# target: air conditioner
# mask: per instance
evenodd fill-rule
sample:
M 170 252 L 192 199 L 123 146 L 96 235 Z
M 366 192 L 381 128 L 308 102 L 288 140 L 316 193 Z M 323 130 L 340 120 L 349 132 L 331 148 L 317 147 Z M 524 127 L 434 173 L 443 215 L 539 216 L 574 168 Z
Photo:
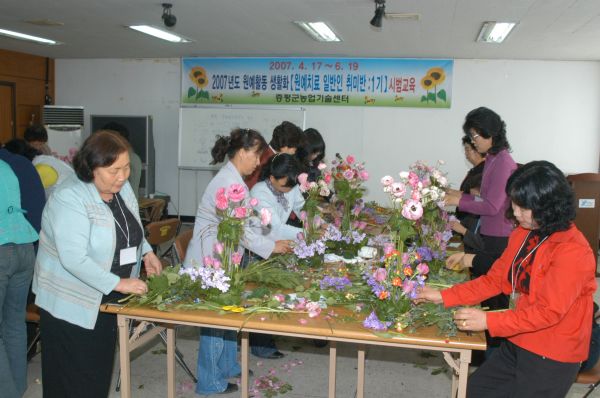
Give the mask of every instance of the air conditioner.
M 48 133 L 48 145 L 53 153 L 66 160 L 69 160 L 75 151 L 81 146 L 83 140 L 82 133 L 83 135 L 84 107 L 66 106 L 50 106 L 48 105 L 43 107 L 43 113 L 42 117 L 43 123 Z

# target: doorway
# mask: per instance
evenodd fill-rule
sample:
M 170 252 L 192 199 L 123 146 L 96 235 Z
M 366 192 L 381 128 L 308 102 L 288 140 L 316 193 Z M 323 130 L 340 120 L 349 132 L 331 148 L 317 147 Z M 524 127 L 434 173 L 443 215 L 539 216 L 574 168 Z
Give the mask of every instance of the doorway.
M 0 81 L 0 144 L 3 144 L 16 137 L 16 85 L 12 82 Z

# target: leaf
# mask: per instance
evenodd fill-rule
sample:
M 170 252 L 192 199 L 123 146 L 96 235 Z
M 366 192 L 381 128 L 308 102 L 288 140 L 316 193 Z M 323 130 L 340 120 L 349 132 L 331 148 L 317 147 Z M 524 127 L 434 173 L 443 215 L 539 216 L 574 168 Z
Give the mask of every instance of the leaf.
M 447 99 L 447 95 L 445 90 L 443 89 L 437 93 L 438 98 L 442 99 L 445 103 Z
M 421 98 L 420 102 L 426 102 L 427 100 L 427 98 L 424 94 Z
M 194 96 L 195 94 L 196 96 L 196 90 L 192 87 L 191 86 L 188 90 L 188 98 L 190 98 Z
M 429 92 L 427 96 L 427 99 L 435 103 L 437 102 L 436 100 L 436 96 L 434 92 Z

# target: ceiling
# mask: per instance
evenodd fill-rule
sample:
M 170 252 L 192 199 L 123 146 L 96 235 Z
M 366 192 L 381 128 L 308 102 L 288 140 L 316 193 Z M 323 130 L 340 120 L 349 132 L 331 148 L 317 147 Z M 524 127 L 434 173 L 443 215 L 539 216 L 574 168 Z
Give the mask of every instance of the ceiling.
M 195 41 L 187 44 L 172 44 L 126 29 L 124 25 L 139 24 L 163 25 L 161 0 L 0 0 L 0 27 L 53 39 L 65 43 L 58 46 L 43 46 L 0 36 L 0 48 L 56 58 L 157 58 L 191 56 L 321 56 L 488 59 L 600 60 L 600 0 L 387 0 L 387 13 L 420 13 L 420 21 L 384 19 L 382 31 L 375 30 L 368 24 L 374 13 L 373 0 L 171 0 L 177 21 L 174 31 Z M 502 45 L 477 43 L 475 39 L 483 22 L 488 20 L 515 21 L 520 23 Z M 293 20 L 327 21 L 344 40 L 338 43 L 317 43 L 293 24 Z M 24 21 L 46 19 L 63 22 L 64 26 L 37 26 Z

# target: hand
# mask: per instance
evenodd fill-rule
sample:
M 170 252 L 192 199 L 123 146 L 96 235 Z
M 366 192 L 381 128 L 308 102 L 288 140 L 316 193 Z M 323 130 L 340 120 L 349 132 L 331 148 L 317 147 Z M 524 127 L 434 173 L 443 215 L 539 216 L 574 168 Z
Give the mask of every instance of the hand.
M 446 259 L 446 265 L 445 263 L 446 268 L 453 270 L 460 270 L 463 268 L 462 261 L 466 253 L 462 252 L 458 252 L 451 255 Z
M 467 231 L 467 229 L 457 220 L 453 220 L 449 222 L 449 223 L 452 230 L 462 235 L 464 235 Z
M 291 240 L 279 240 L 275 242 L 275 246 L 273 250 L 273 253 L 278 253 L 282 254 L 287 253 L 291 253 L 292 251 L 292 245 L 293 241 Z
M 460 330 L 467 331 L 482 331 L 487 329 L 487 314 L 483 311 L 478 309 L 472 308 L 463 308 L 456 311 L 454 315 L 454 319 L 455 323 Z
M 427 286 L 423 286 L 417 293 L 416 299 L 412 300 L 418 303 L 423 302 L 432 302 L 438 304 L 443 303 L 441 292 L 437 289 Z
M 159 275 L 162 270 L 162 264 L 160 260 L 154 252 L 149 252 L 143 257 L 145 269 L 148 276 L 153 275 Z
M 116 291 L 125 294 L 134 294 L 141 295 L 146 293 L 148 289 L 146 283 L 140 279 L 134 278 L 121 278 L 119 282 L 114 289 Z
M 462 192 L 454 190 L 449 190 L 446 194 L 444 198 L 444 204 L 447 206 L 458 206 L 461 198 L 462 196 Z

